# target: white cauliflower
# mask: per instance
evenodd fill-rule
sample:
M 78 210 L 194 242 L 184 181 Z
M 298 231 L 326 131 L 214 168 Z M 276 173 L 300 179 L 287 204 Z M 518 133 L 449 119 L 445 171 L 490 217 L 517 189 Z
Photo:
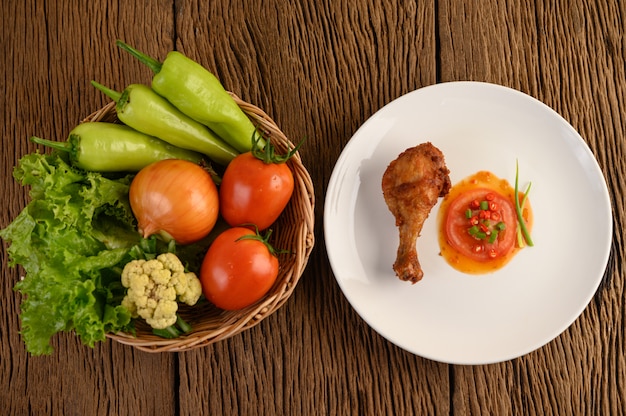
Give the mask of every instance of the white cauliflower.
M 121 304 L 128 309 L 134 318 L 141 317 L 154 329 L 164 329 L 177 322 L 178 300 L 191 306 L 197 302 L 202 292 L 200 281 L 194 273 L 185 272 L 183 264 L 174 253 L 165 253 L 152 260 L 134 260 L 126 264 L 123 270 L 121 278 L 122 285 L 128 289 L 126 295 Z

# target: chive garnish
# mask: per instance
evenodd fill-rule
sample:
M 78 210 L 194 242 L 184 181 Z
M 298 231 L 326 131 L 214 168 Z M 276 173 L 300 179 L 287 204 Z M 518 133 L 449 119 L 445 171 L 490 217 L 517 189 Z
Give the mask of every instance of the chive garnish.
M 525 203 L 531 187 L 531 183 L 530 182 L 523 196 L 521 204 L 519 200 L 518 183 L 519 170 L 518 166 L 518 162 L 516 160 L 516 170 L 514 191 L 515 193 L 515 205 L 518 221 L 517 233 L 518 239 L 518 245 L 523 248 L 524 244 L 524 239 L 528 246 L 533 246 L 534 244 L 524 221 L 522 213 L 523 207 Z

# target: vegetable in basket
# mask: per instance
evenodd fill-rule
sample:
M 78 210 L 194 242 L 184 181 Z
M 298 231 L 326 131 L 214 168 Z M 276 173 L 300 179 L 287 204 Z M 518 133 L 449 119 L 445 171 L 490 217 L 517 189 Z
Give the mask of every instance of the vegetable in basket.
M 116 102 L 116 110 L 119 120 L 138 131 L 158 138 L 175 146 L 204 154 L 217 163 L 225 166 L 239 153 L 229 145 L 224 142 L 205 126 L 182 113 L 164 98 L 155 92 L 151 88 L 141 84 L 131 84 L 120 93 L 112 90 L 92 80 L 92 85 Z
M 25 277 L 14 286 L 23 296 L 21 303 L 21 333 L 27 349 L 33 356 L 52 353 L 50 338 L 58 332 L 74 330 L 83 343 L 93 347 L 95 342 L 105 340 L 105 333 L 132 330 L 131 317 L 128 310 L 120 305 L 124 294 L 119 269 L 131 247 L 140 241 L 128 199 L 130 175 L 113 180 L 95 172 L 88 172 L 74 168 L 67 163 L 65 153 L 45 154 L 33 153 L 22 157 L 14 170 L 14 178 L 24 186 L 30 186 L 31 201 L 8 226 L 0 231 L 0 237 L 8 242 L 9 266 L 21 265 L 26 273 Z
M 128 290 L 121 304 L 129 310 L 133 318 L 141 317 L 155 330 L 157 335 L 168 337 L 175 337 L 180 335 L 175 325 L 178 321 L 181 328 L 190 328 L 178 315 L 178 301 L 191 306 L 196 304 L 202 293 L 202 287 L 199 279 L 193 272 L 186 272 L 181 260 L 174 253 L 164 253 L 151 260 L 133 260 L 126 264 L 121 275 L 121 283 Z
M 276 281 L 279 269 L 277 254 L 286 252 L 277 250 L 269 244 L 271 229 L 263 236 L 258 233 L 258 229 L 254 231 L 244 227 L 233 227 L 224 231 L 215 239 L 205 255 L 200 271 L 200 278 L 204 295 L 214 305 L 225 310 L 235 310 L 242 309 L 255 303 L 269 291 Z
M 263 143 L 254 125 L 229 94 L 215 76 L 201 65 L 177 51 L 171 51 L 162 63 L 142 53 L 123 42 L 118 40 L 117 45 L 147 65 L 155 74 L 152 80 L 152 89 L 165 98 L 185 114 L 208 127 L 221 138 L 241 153 L 251 150 L 250 137 L 258 138 L 261 147 Z
M 234 227 L 244 224 L 253 224 L 261 230 L 265 230 L 275 222 L 287 205 L 294 191 L 294 179 L 293 174 L 286 162 L 296 153 L 302 142 L 284 155 L 277 155 L 273 144 L 268 140 L 263 149 L 259 148 L 256 141 L 252 144 L 252 150 L 236 157 L 227 167 L 222 178 L 219 191 L 220 213 L 227 223 Z
M 70 133 L 66 142 L 58 142 L 31 136 L 31 141 L 69 154 L 69 159 L 72 165 L 88 171 L 101 172 L 136 172 L 154 162 L 165 159 L 180 159 L 198 163 L 202 160 L 202 155 L 193 151 L 176 147 L 157 138 L 137 131 L 125 125 L 103 122 L 86 122 L 78 125 Z
M 217 222 L 219 209 L 218 190 L 209 173 L 198 165 L 182 160 L 163 160 L 150 165 L 143 169 L 136 175 L 131 184 L 129 194 L 131 208 L 137 219 L 139 231 L 146 238 L 157 233 L 166 241 L 174 240 L 180 244 L 189 244 L 199 241 L 209 234 Z

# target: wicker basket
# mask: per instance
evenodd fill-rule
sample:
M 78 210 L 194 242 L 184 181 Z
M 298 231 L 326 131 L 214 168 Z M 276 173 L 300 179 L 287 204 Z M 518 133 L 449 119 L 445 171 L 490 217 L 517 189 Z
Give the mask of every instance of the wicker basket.
M 285 210 L 273 226 L 272 243 L 275 247 L 291 251 L 279 256 L 280 267 L 277 281 L 267 294 L 255 304 L 239 311 L 226 311 L 219 309 L 205 301 L 193 307 L 180 306 L 179 313 L 194 329 L 190 334 L 174 339 L 166 339 L 153 335 L 150 327 L 138 320 L 135 335 L 125 333 L 107 334 L 108 338 L 147 352 L 180 352 L 202 347 L 223 340 L 254 326 L 281 307 L 291 295 L 303 272 L 314 244 L 314 191 L 310 176 L 301 161 L 300 154 L 296 153 L 288 162 L 294 175 L 295 188 L 291 199 Z M 277 151 L 284 152 L 294 147 L 291 143 L 267 114 L 257 107 L 243 101 L 235 95 L 231 94 L 234 99 L 251 120 L 270 138 Z M 82 121 L 98 121 L 119 122 L 115 110 L 115 103 L 111 102 L 104 107 L 88 116 Z

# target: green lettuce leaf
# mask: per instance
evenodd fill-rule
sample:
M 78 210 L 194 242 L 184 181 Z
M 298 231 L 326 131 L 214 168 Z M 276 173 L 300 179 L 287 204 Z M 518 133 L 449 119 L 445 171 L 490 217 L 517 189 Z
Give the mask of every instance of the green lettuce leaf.
M 34 153 L 22 157 L 14 170 L 14 178 L 25 186 L 29 186 L 31 200 L 13 222 L 0 231 L 0 237 L 9 243 L 8 252 L 10 266 L 21 265 L 26 273 L 25 277 L 14 286 L 23 295 L 21 306 L 21 332 L 28 351 L 34 355 L 52 353 L 50 338 L 58 332 L 73 330 L 85 344 L 93 347 L 95 342 L 105 340 L 105 333 L 131 329 L 131 317 L 127 310 L 119 305 L 124 292 L 120 282 L 121 269 L 128 257 L 129 249 L 140 241 L 128 199 L 128 191 L 132 175 L 115 178 L 108 178 L 98 173 L 84 171 L 70 166 L 60 153 L 46 155 Z

